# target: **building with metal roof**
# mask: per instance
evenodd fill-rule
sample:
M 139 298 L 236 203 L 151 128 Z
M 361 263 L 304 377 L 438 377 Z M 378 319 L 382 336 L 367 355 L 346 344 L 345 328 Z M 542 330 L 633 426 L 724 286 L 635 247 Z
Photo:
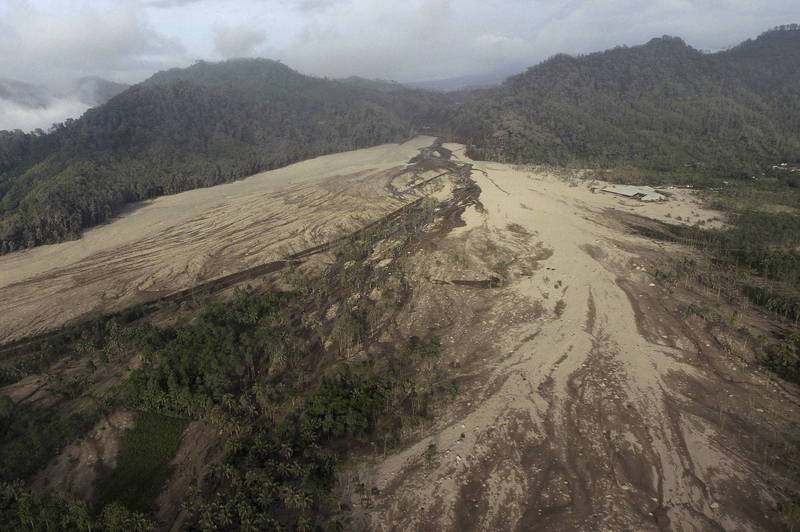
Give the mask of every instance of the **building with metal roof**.
M 651 187 L 647 186 L 619 185 L 610 185 L 603 188 L 602 191 L 611 193 L 643 201 L 661 201 L 666 200 L 666 196 L 661 194 Z

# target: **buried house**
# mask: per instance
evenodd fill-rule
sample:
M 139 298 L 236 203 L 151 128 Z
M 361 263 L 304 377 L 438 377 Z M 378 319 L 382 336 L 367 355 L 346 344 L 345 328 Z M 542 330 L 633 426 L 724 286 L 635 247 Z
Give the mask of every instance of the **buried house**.
M 645 186 L 619 185 L 610 185 L 603 188 L 602 191 L 611 193 L 648 202 L 653 201 L 662 201 L 666 200 L 666 196 L 658 192 L 651 187 Z

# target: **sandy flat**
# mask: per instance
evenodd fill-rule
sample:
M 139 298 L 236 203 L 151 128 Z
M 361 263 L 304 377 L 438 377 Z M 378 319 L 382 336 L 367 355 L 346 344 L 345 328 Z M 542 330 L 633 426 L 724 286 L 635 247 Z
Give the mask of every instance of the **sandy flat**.
M 63 324 L 89 312 L 115 310 L 149 298 L 156 294 L 173 292 L 219 276 L 282 257 L 289 253 L 327 242 L 381 216 L 403 204 L 403 200 L 391 195 L 386 187 L 387 177 L 435 139 L 421 136 L 402 144 L 391 144 L 317 158 L 227 184 L 164 197 L 135 205 L 111 222 L 87 231 L 80 239 L 0 256 L 0 343 Z

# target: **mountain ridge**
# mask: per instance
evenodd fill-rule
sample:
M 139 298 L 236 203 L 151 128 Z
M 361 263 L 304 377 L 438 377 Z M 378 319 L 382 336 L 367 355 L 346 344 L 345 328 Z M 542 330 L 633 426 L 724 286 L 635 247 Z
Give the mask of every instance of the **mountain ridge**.
M 557 55 L 487 91 L 468 104 L 457 109 L 452 118 L 456 135 L 471 146 L 471 153 L 478 158 L 494 158 L 509 162 L 539 162 L 609 167 L 619 164 L 631 164 L 656 172 L 700 164 L 717 175 L 736 172 L 753 173 L 769 161 L 796 157 L 800 150 L 797 122 L 787 118 L 800 102 L 800 94 L 794 88 L 795 76 L 774 76 L 768 87 L 758 78 L 771 69 L 769 62 L 780 62 L 773 52 L 763 52 L 748 65 L 735 68 L 739 57 L 755 45 L 746 43 L 729 51 L 705 54 L 687 45 L 681 39 L 665 36 L 636 47 L 620 47 L 583 56 Z M 787 61 L 800 67 L 800 30 L 780 32 Z M 769 42 L 773 37 L 769 32 L 753 43 Z M 771 100 L 776 92 L 784 96 L 779 103 Z M 797 71 L 784 64 L 780 71 Z
M 800 32 L 794 25 L 765 33 L 727 51 L 705 54 L 675 37 L 664 36 L 635 47 L 619 47 L 582 56 L 557 55 L 491 88 L 447 93 L 425 91 L 390 82 L 352 78 L 336 80 L 306 76 L 275 60 L 237 59 L 216 63 L 201 61 L 187 68 L 162 71 L 118 94 L 78 119 L 57 124 L 48 135 L 0 131 L 0 253 L 79 236 L 82 229 L 109 219 L 129 202 L 226 182 L 313 156 L 404 139 L 418 131 L 431 132 L 465 143 L 472 158 L 512 162 L 605 167 L 629 166 L 670 179 L 678 173 L 703 181 L 756 175 L 773 162 L 800 158 Z

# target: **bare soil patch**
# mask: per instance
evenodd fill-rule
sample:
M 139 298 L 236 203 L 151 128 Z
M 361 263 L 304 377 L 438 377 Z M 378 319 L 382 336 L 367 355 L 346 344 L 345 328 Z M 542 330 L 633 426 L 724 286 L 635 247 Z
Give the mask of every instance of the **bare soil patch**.
M 99 421 L 85 437 L 67 446 L 43 471 L 38 474 L 33 483 L 34 488 L 50 490 L 77 499 L 89 500 L 93 498 L 97 480 L 114 468 L 120 449 L 122 434 L 134 425 L 134 413 L 125 411 L 117 411 Z

